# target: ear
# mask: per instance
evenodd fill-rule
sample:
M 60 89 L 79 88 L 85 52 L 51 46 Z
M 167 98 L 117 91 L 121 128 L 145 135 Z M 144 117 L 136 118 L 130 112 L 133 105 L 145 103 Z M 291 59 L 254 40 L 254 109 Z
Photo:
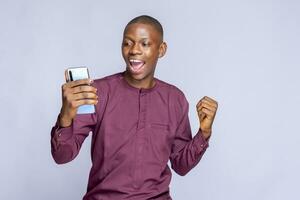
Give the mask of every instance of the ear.
M 167 46 L 166 42 L 162 42 L 159 48 L 159 58 L 163 57 L 165 54 L 167 50 Z

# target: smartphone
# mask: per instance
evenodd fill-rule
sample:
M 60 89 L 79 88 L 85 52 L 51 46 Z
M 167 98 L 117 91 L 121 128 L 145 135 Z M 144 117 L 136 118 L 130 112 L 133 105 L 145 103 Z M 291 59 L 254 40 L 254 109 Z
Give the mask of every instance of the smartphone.
M 70 67 L 65 70 L 65 74 L 66 82 L 67 82 L 84 79 L 90 78 L 88 68 L 86 67 Z M 93 105 L 80 105 L 77 110 L 77 114 L 86 114 L 95 113 L 95 106 Z

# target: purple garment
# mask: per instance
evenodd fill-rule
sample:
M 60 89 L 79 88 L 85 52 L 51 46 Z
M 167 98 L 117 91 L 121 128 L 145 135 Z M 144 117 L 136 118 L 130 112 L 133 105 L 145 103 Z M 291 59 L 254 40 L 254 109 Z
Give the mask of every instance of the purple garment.
M 169 192 L 169 186 L 171 179 L 171 171 L 167 163 L 170 158 L 172 169 L 181 176 L 185 175 L 199 162 L 209 143 L 204 139 L 200 130 L 192 139 L 191 130 L 188 115 L 188 103 L 183 93 L 174 86 L 155 78 L 155 86 L 150 89 L 138 89 L 133 87 L 123 78 L 124 71 L 101 79 L 94 80 L 93 86 L 98 89 L 99 102 L 96 106 L 96 113 L 76 115 L 70 127 L 62 128 L 56 123 L 51 132 L 51 146 L 53 159 L 59 164 L 67 163 L 74 159 L 78 154 L 81 146 L 86 137 L 92 132 L 92 140 L 91 151 L 92 163 L 87 190 L 83 200 L 117 200 L 121 199 L 140 200 L 150 199 L 163 200 L 171 199 Z

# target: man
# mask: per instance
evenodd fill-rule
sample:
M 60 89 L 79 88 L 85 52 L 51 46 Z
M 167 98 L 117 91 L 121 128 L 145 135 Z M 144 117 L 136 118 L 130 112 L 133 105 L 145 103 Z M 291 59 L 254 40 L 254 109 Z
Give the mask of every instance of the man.
M 85 138 L 92 132 L 92 143 L 91 148 L 92 166 L 89 177 L 87 192 L 83 200 L 116 200 L 121 199 L 140 200 L 151 199 L 162 200 L 171 199 L 169 192 L 169 186 L 171 178 L 171 172 L 167 163 L 170 159 L 172 169 L 177 173 L 182 176 L 189 172 L 200 160 L 208 145 L 208 140 L 212 131 L 212 126 L 217 108 L 217 102 L 209 97 L 202 98 L 196 105 L 200 124 L 199 132 L 192 138 L 191 130 L 188 115 L 188 103 L 183 93 L 176 87 L 153 77 L 158 58 L 165 56 L 167 46 L 163 39 L 163 30 L 161 24 L 152 17 L 143 15 L 135 18 L 128 23 L 123 34 L 122 54 L 126 64 L 126 71 L 93 81 L 89 80 L 82 80 L 65 83 L 62 87 L 63 105 L 56 124 L 53 128 L 51 134 L 52 154 L 55 161 L 60 164 L 69 162 L 76 157 Z M 77 107 L 86 104 L 94 104 L 97 111 L 93 114 L 86 114 L 76 115 Z

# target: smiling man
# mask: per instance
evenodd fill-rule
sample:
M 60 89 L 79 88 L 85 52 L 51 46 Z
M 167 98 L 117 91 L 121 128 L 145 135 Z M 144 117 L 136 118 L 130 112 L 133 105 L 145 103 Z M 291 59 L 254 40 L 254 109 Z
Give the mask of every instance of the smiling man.
M 143 15 L 135 18 L 128 23 L 124 30 L 122 48 L 122 54 L 126 64 L 126 70 L 97 80 L 82 80 L 65 83 L 62 87 L 63 105 L 56 124 L 51 131 L 51 149 L 54 160 L 59 164 L 67 163 L 76 157 L 85 138 L 92 132 L 92 143 L 91 148 L 92 166 L 89 177 L 87 192 L 83 198 L 85 200 L 119 200 L 123 199 L 138 200 L 154 199 L 159 200 L 172 199 L 169 190 L 169 186 L 171 179 L 171 171 L 167 163 L 170 159 L 172 169 L 177 173 L 182 176 L 188 173 L 200 160 L 208 146 L 208 141 L 212 131 L 212 126 L 217 109 L 217 102 L 209 97 L 202 98 L 196 106 L 199 119 L 199 130 L 193 138 L 192 135 L 188 115 L 189 106 L 183 92 L 176 87 L 154 77 L 156 65 L 159 58 L 165 55 L 167 46 L 163 39 L 163 29 L 160 23 L 152 17 Z M 96 113 L 76 115 L 77 107 L 84 104 L 95 104 Z

